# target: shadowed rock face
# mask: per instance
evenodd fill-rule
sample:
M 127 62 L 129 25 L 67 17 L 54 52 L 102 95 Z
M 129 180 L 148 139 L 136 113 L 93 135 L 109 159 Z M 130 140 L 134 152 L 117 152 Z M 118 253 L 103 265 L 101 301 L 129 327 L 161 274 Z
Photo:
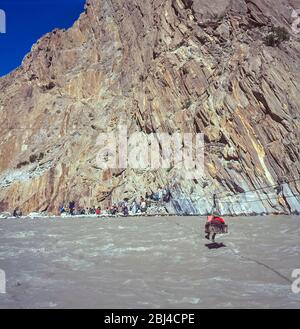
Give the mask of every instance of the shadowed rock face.
M 135 0 L 88 0 L 84 11 L 69 31 L 55 30 L 41 38 L 24 59 L 21 67 L 0 80 L 0 190 L 0 211 L 10 210 L 19 205 L 24 212 L 46 210 L 54 213 L 61 203 L 73 199 L 84 205 L 106 204 L 127 197 L 132 197 L 171 183 L 174 201 L 169 207 L 169 211 L 206 213 L 212 209 L 212 193 L 223 193 L 218 206 L 223 213 L 300 212 L 299 196 L 300 182 L 285 184 L 279 197 L 274 187 L 254 193 L 237 194 L 241 192 L 276 184 L 283 179 L 290 180 L 300 177 L 300 155 L 299 36 L 291 28 L 293 22 L 292 11 L 300 7 L 298 1 L 268 0 L 239 1 L 221 0 L 208 1 L 176 0 L 147 1 Z M 174 170 L 139 171 L 135 170 L 102 170 L 96 165 L 97 139 L 100 133 L 115 130 L 119 124 L 127 124 L 129 132 L 201 132 L 205 134 L 205 178 L 197 180 L 180 179 Z M 272 26 L 286 26 L 292 38 L 276 47 L 269 47 L 264 44 L 264 37 L 270 33 Z

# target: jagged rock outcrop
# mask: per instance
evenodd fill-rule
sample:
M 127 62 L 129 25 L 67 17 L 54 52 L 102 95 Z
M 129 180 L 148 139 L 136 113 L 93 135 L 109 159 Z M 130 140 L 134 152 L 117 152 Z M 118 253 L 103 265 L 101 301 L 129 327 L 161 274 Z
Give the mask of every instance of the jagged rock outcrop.
M 173 202 L 169 206 L 171 211 L 194 213 L 205 213 L 212 208 L 214 192 L 218 194 L 218 206 L 222 213 L 247 213 L 300 212 L 300 181 L 283 183 L 281 191 L 273 187 L 264 187 L 300 178 L 300 111 L 299 36 L 291 30 L 293 9 L 300 9 L 298 1 L 268 0 L 193 0 L 121 0 L 88 0 L 84 11 L 71 29 L 52 31 L 40 39 L 24 59 L 20 67 L 0 80 L 0 211 L 10 211 L 19 205 L 24 212 L 41 211 L 56 212 L 60 203 L 73 199 L 86 206 L 108 203 L 128 197 L 132 197 L 168 184 L 172 184 Z M 141 171 L 132 169 L 103 171 L 96 166 L 97 140 L 100 133 L 115 130 L 120 124 L 127 124 L 129 132 L 201 132 L 205 134 L 205 177 L 200 180 L 186 180 L 178 178 L 174 170 Z M 268 47 L 264 41 L 274 26 L 283 26 L 290 32 L 290 39 L 275 47 Z

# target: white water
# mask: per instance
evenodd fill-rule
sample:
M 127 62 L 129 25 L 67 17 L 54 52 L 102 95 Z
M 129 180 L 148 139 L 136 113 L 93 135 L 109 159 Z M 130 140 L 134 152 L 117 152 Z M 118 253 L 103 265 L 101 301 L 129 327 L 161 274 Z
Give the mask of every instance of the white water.
M 300 268 L 300 217 L 271 217 L 234 218 L 228 219 L 230 234 L 216 239 L 225 244 L 224 248 L 210 250 L 204 245 L 209 242 L 203 237 L 204 218 L 188 217 L 157 217 L 110 219 L 109 218 L 73 219 L 62 218 L 56 219 L 12 219 L 0 220 L 0 268 L 6 272 L 7 284 L 7 294 L 0 294 L 0 308 L 174 308 L 213 308 L 217 307 L 300 308 L 300 296 L 292 293 L 290 280 L 293 269 Z

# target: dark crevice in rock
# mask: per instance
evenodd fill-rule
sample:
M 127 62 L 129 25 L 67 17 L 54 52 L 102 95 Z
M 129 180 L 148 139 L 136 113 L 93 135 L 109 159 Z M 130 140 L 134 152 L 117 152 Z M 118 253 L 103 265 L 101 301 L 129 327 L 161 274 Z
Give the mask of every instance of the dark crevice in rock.
M 282 122 L 283 118 L 282 118 L 271 110 L 264 96 L 261 92 L 256 91 L 252 91 L 254 96 L 263 106 L 266 114 L 270 115 L 270 116 L 275 122 L 280 123 Z

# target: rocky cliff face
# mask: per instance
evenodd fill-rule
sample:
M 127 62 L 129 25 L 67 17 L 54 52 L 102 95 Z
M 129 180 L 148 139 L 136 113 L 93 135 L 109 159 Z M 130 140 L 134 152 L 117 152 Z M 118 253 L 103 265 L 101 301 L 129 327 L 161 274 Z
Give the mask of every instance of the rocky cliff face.
M 218 205 L 222 213 L 300 212 L 300 182 L 283 183 L 281 193 L 275 187 L 263 188 L 286 180 L 290 181 L 300 177 L 300 85 L 299 36 L 292 31 L 292 10 L 300 8 L 299 1 L 269 0 L 148 0 L 88 0 L 84 11 L 73 27 L 65 31 L 55 30 L 41 38 L 32 48 L 20 67 L 0 80 L 0 211 L 8 211 L 20 205 L 24 212 L 43 211 L 56 212 L 59 204 L 74 199 L 84 206 L 106 204 L 126 197 L 130 198 L 168 184 L 172 184 L 173 200 L 168 211 L 205 213 L 212 209 L 212 194 L 218 193 Z M 97 151 L 96 141 L 100 133 L 115 130 L 119 124 L 127 124 L 129 132 L 201 132 L 205 134 L 205 178 L 198 180 L 187 180 L 176 178 L 172 169 L 151 171 L 133 170 L 101 170 L 97 165 L 96 157 Z M 263 42 L 274 26 L 286 26 L 291 39 L 271 48 Z

